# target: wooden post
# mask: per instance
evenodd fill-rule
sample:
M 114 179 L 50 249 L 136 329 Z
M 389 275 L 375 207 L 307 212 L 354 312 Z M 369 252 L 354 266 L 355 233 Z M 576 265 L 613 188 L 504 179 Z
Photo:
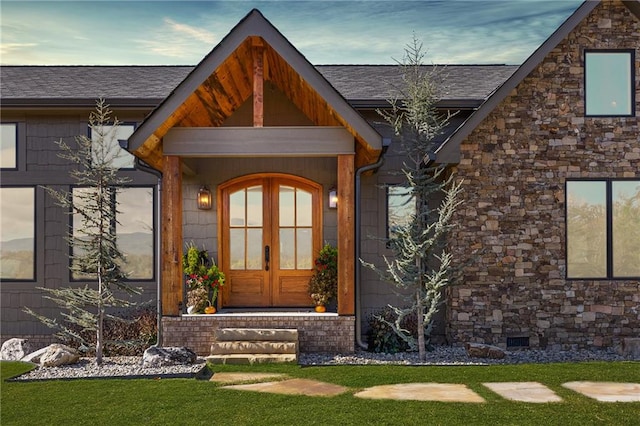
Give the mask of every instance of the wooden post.
M 355 222 L 355 192 L 354 155 L 350 154 L 338 155 L 337 167 L 338 171 L 337 185 L 338 189 L 338 292 L 338 315 L 355 315 L 355 261 L 355 242 L 354 238 Z
M 161 260 L 162 280 L 161 284 L 162 310 L 162 315 L 174 316 L 179 315 L 179 304 L 183 297 L 182 287 L 183 283 L 182 264 L 182 174 L 180 158 L 176 156 L 165 156 L 163 163 L 162 220 L 161 227 L 162 235 L 161 246 Z
M 257 37 L 253 37 L 252 54 L 253 82 L 253 127 L 263 127 L 264 123 L 264 46 L 261 38 Z

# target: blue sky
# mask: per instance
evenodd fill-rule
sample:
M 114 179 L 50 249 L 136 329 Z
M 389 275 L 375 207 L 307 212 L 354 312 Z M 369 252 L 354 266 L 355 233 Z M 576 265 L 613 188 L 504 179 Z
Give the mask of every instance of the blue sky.
M 427 49 L 426 62 L 449 64 L 521 63 L 583 2 L 579 0 L 515 0 L 507 1 L 463 0 L 383 1 L 167 1 L 16 1 L 2 0 L 0 4 L 0 64 L 80 65 L 174 64 L 195 65 L 252 9 L 257 7 L 309 61 L 315 64 L 389 64 L 402 57 L 404 46 L 411 41 L 414 32 Z

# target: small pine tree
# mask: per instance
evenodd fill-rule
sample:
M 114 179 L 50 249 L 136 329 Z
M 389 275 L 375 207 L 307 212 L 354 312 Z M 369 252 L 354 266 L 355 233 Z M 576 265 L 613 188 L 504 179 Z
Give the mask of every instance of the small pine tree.
M 115 232 L 118 188 L 127 183 L 128 179 L 118 176 L 118 169 L 112 166 L 120 148 L 112 144 L 119 121 L 111 118 L 111 110 L 104 100 L 96 101 L 96 110 L 89 115 L 89 126 L 95 141 L 86 136 L 75 137 L 76 147 L 70 146 L 62 140 L 56 142 L 62 151 L 58 156 L 76 165 L 69 173 L 78 187 L 72 192 L 45 188 L 58 204 L 74 215 L 74 230 L 69 232 L 67 239 L 72 248 L 70 270 L 74 277 L 93 281 L 81 287 L 52 288 L 39 288 L 49 295 L 43 297 L 53 301 L 64 310 L 61 315 L 65 323 L 38 314 L 29 308 L 24 309 L 49 327 L 57 330 L 56 336 L 77 341 L 84 349 L 94 347 L 97 365 L 102 363 L 104 344 L 104 318 L 126 321 L 109 313 L 109 309 L 131 307 L 136 303 L 117 297 L 116 290 L 138 295 L 141 291 L 124 283 L 126 275 L 122 268 L 125 259 L 117 244 Z M 96 333 L 95 345 L 84 338 L 82 333 L 92 330 Z
M 445 250 L 444 236 L 451 227 L 451 217 L 459 203 L 458 196 L 461 190 L 461 182 L 454 183 L 453 175 L 448 176 L 443 165 L 435 165 L 430 161 L 437 147 L 434 138 L 441 133 L 451 117 L 438 112 L 435 106 L 438 99 L 438 68 L 427 72 L 423 66 L 423 45 L 414 36 L 412 44 L 406 46 L 403 62 L 399 63 L 402 71 L 403 87 L 396 88 L 400 95 L 391 101 L 391 111 L 378 111 L 393 128 L 401 143 L 401 150 L 405 157 L 402 170 L 412 202 L 415 202 L 415 212 L 407 224 L 398 226 L 387 241 L 394 254 L 392 258 L 384 257 L 385 268 L 380 268 L 370 263 L 362 263 L 377 272 L 381 279 L 394 285 L 405 300 L 407 307 L 390 307 L 396 315 L 395 322 L 380 317 L 414 350 L 418 349 L 420 359 L 425 361 L 428 342 L 424 335 L 430 336 L 433 317 L 440 307 L 443 289 L 451 283 L 451 254 Z M 417 317 L 417 341 L 402 325 L 406 317 L 415 313 Z M 432 208 L 433 198 L 443 193 L 445 197 L 438 208 Z

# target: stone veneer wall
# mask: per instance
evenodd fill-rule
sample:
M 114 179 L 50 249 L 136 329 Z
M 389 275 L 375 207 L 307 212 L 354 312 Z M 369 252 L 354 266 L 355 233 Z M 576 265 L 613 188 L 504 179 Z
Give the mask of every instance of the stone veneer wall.
M 299 352 L 351 353 L 355 351 L 355 316 L 319 315 L 291 315 L 283 314 L 278 316 L 268 315 L 244 315 L 238 314 L 228 315 L 215 315 L 188 315 L 177 317 L 163 317 L 162 321 L 163 329 L 163 346 L 185 346 L 193 350 L 200 355 L 208 355 L 213 341 L 213 330 L 219 328 L 258 328 L 297 329 L 299 334 Z
M 506 347 L 506 337 L 530 337 L 530 347 L 572 348 L 617 346 L 623 337 L 640 337 L 640 283 L 636 281 L 581 281 L 565 279 L 565 178 L 640 178 L 640 150 L 638 118 L 640 95 L 640 23 L 620 1 L 602 3 L 555 48 L 466 139 L 461 146 L 461 161 L 454 169 L 460 179 L 464 179 L 464 201 L 454 219 L 461 225 L 451 237 L 451 246 L 457 259 L 473 259 L 472 265 L 466 268 L 462 284 L 449 290 L 449 334 L 453 342 L 484 342 Z M 584 116 L 583 50 L 587 48 L 604 49 L 615 48 L 635 49 L 636 118 L 590 118 Z

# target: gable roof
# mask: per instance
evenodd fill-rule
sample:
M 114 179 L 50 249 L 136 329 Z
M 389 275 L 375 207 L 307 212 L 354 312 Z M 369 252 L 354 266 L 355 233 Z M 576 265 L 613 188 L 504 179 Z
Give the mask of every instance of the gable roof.
M 598 5 L 600 1 L 586 0 L 526 61 L 464 122 L 436 151 L 436 161 L 440 163 L 457 163 L 459 159 L 459 151 L 461 143 L 509 94 L 518 85 L 541 63 L 546 56 L 576 28 Z M 640 19 L 640 0 L 622 1 L 632 13 Z
M 161 142 L 165 134 L 174 126 L 199 127 L 217 127 L 253 94 L 253 56 L 258 45 L 264 61 L 264 79 L 273 82 L 316 126 L 341 126 L 346 128 L 355 138 L 356 164 L 367 164 L 376 161 L 382 147 L 382 137 L 361 115 L 357 113 L 331 85 L 289 42 L 258 10 L 254 9 L 233 28 L 230 32 L 189 74 L 153 112 L 146 118 L 129 139 L 129 149 L 152 166 L 159 168 L 163 160 Z

